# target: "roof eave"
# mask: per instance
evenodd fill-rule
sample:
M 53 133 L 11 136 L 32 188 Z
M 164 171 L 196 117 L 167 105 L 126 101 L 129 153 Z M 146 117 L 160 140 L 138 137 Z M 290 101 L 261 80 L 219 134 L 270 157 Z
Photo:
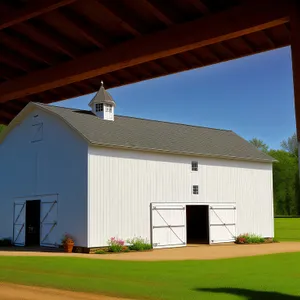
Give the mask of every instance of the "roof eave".
M 93 146 L 118 149 L 129 150 L 148 152 L 161 153 L 168 154 L 181 155 L 199 157 L 213 158 L 222 159 L 227 159 L 239 161 L 258 162 L 263 163 L 267 163 L 271 164 L 275 162 L 277 161 L 275 160 L 263 159 L 259 159 L 243 157 L 228 156 L 224 155 L 220 155 L 201 153 L 186 152 L 180 151 L 170 151 L 163 149 L 145 148 L 129 146 L 123 145 L 124 146 L 119 145 L 100 143 L 93 141 L 89 140 L 89 144 Z

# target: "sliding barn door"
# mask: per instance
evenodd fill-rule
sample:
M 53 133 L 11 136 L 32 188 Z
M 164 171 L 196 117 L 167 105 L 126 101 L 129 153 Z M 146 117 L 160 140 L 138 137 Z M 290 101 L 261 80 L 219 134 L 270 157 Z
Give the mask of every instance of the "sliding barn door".
M 152 240 L 153 248 L 181 247 L 186 245 L 186 210 L 184 205 L 171 205 L 165 204 L 163 205 L 153 205 L 151 210 L 152 214 Z
M 15 202 L 14 205 L 14 212 L 13 233 L 13 244 L 17 246 L 25 246 L 26 234 L 26 206 L 26 201 L 21 201 L 23 202 Z
M 218 243 L 231 242 L 235 240 L 236 234 L 236 205 L 211 205 L 210 208 L 210 243 L 213 244 Z

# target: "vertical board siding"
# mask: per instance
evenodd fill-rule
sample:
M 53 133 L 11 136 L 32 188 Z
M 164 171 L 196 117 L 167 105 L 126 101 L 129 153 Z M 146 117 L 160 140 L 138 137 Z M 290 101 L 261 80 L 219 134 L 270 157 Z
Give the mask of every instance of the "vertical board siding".
M 272 177 L 272 165 L 265 163 L 248 162 L 228 160 L 159 154 L 134 151 L 103 148 L 90 146 L 88 152 L 88 243 L 89 247 L 105 246 L 109 238 L 114 236 L 125 239 L 137 236 L 141 236 L 150 240 L 150 203 L 237 203 L 237 234 L 248 232 L 259 234 L 268 237 L 273 236 L 273 200 Z M 191 171 L 191 161 L 199 161 L 199 170 L 195 172 Z M 192 195 L 192 185 L 199 185 L 199 195 Z
M 36 108 L 17 126 L 12 130 L 0 145 L 0 218 L 1 222 L 0 231 L 0 237 L 12 237 L 13 225 L 13 204 L 16 199 L 33 200 L 43 199 L 47 195 L 58 195 L 58 211 L 55 243 L 60 243 L 62 235 L 66 232 L 73 234 L 78 245 L 87 246 L 87 151 L 88 147 L 85 141 L 83 140 L 60 119 Z M 43 124 L 43 133 L 41 141 L 32 143 L 32 125 L 36 115 Z

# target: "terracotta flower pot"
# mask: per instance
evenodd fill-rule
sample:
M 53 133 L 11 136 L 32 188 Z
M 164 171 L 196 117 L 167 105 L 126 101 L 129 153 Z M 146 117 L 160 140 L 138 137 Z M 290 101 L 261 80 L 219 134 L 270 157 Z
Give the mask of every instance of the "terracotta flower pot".
M 74 243 L 68 242 L 69 243 L 65 243 L 64 246 L 64 251 L 68 253 L 72 253 L 74 245 Z

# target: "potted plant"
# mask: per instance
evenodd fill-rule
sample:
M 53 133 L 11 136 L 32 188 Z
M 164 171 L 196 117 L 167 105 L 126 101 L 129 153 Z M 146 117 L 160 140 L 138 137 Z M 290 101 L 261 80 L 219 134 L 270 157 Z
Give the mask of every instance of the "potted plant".
M 68 253 L 72 253 L 74 245 L 74 240 L 72 236 L 70 234 L 66 233 L 65 233 L 62 239 L 62 244 L 64 248 L 64 251 Z

